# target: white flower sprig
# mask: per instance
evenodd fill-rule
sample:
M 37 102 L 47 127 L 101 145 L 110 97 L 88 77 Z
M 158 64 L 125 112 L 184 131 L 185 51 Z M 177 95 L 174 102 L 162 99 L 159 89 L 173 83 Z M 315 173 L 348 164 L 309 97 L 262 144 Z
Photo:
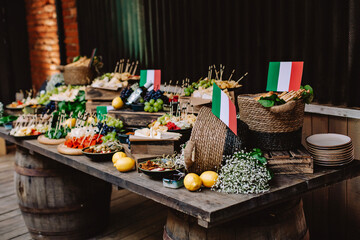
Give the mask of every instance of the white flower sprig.
M 266 167 L 266 163 L 264 164 L 261 163 L 256 159 L 248 153 L 240 151 L 235 153 L 231 156 L 224 156 L 225 164 L 221 169 L 219 175 L 218 179 L 212 190 L 220 192 L 236 194 L 250 194 L 254 193 L 256 194 L 265 192 L 270 189 L 269 185 L 269 181 L 271 177 L 270 173 Z

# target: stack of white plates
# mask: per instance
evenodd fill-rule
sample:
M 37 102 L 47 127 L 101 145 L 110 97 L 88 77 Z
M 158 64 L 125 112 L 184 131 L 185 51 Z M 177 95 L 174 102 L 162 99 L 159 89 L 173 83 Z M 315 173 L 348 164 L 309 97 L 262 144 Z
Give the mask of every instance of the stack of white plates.
M 349 163 L 354 160 L 354 150 L 351 138 L 345 135 L 330 133 L 325 133 L 323 134 L 318 134 L 312 135 L 306 138 L 306 142 L 308 147 L 308 150 L 312 156 L 315 164 L 323 166 L 341 166 Z

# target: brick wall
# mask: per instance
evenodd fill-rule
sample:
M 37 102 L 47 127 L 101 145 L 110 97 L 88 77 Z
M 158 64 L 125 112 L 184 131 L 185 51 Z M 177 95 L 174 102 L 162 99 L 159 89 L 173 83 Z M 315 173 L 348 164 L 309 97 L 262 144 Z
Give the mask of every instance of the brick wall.
M 76 56 L 80 55 L 79 48 L 78 26 L 77 21 L 77 17 L 76 0 L 62 0 L 63 15 L 64 29 L 65 38 L 64 43 L 65 41 L 66 49 L 67 63 L 72 62 L 72 59 Z
M 38 89 L 48 76 L 56 72 L 56 66 L 60 64 L 60 57 L 58 36 L 57 32 L 58 28 L 57 23 L 55 0 L 25 0 L 26 8 L 26 14 L 29 42 L 29 52 L 31 64 L 31 76 L 33 85 Z M 76 16 L 76 0 L 62 0 L 63 15 L 66 52 L 68 61 L 79 54 L 79 48 L 78 33 Z

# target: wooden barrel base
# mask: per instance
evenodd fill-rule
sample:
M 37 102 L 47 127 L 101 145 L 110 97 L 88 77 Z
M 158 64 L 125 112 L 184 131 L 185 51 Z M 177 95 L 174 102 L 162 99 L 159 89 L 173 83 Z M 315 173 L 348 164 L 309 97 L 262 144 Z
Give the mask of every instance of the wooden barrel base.
M 309 239 L 309 234 L 304 214 L 302 200 L 296 200 L 267 209 L 261 211 L 261 212 L 242 217 L 212 228 L 204 228 L 198 225 L 195 219 L 184 214 L 173 210 L 169 210 L 167 221 L 164 228 L 163 237 L 164 240 L 198 240 L 247 239 L 267 240 L 274 239 L 284 239 L 307 240 Z
M 32 238 L 37 239 L 87 239 L 101 232 L 106 228 L 109 215 L 111 191 L 111 184 L 64 165 L 37 153 L 32 154 L 26 149 L 18 147 L 15 160 L 15 177 L 16 191 L 19 205 L 23 218 Z

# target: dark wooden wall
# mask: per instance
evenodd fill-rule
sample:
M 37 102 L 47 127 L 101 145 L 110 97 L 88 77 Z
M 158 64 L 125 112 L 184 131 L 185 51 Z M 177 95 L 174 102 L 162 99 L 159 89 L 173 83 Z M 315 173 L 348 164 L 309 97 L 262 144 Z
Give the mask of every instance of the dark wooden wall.
M 316 97 L 319 102 L 360 107 L 360 98 L 355 95 L 360 87 L 360 69 L 357 65 L 360 61 L 360 0 L 273 0 L 269 1 L 257 0 L 178 0 L 174 1 L 164 0 L 77 0 L 80 47 L 80 52 L 89 56 L 93 48 L 97 46 L 99 55 L 103 56 L 106 71 L 113 70 L 117 60 L 121 58 L 129 58 L 140 61 L 140 68 L 158 68 L 162 70 L 162 81 L 179 80 L 189 77 L 193 81 L 207 75 L 207 69 L 210 64 L 223 64 L 227 66 L 225 76 L 229 76 L 232 69 L 236 69 L 235 76 L 236 80 L 246 72 L 250 73 L 244 82 L 244 92 L 259 92 L 265 90 L 269 61 L 305 60 L 303 83 L 310 83 L 316 91 Z
M 304 206 L 307 222 L 310 228 L 310 233 L 311 239 L 360 239 L 360 176 L 359 177 L 320 189 L 304 195 Z M 306 114 L 303 130 L 303 143 L 305 145 L 304 138 L 312 134 L 321 133 L 338 133 L 347 135 L 351 137 L 355 148 L 355 155 L 356 159 L 360 159 L 360 119 L 355 119 L 315 114 Z
M 32 85 L 31 83 L 29 59 L 27 31 L 25 15 L 25 5 L 24 0 L 1 0 L 0 3 L 0 101 L 6 103 L 13 101 L 15 97 L 15 92 L 21 89 L 30 89 Z

